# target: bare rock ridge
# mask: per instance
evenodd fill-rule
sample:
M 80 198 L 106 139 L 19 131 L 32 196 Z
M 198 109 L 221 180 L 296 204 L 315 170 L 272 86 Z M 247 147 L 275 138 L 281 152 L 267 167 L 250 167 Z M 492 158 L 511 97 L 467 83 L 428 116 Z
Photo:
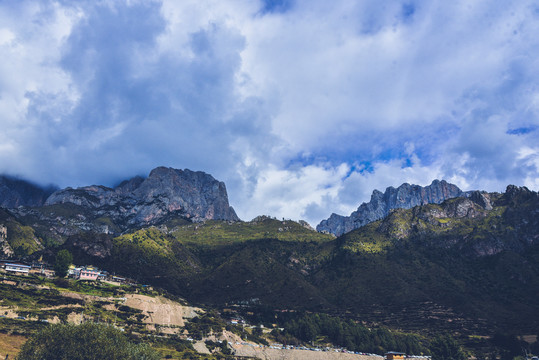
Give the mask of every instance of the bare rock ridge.
M 63 238 L 88 231 L 95 233 L 116 235 L 130 229 L 153 225 L 161 224 L 169 220 L 184 219 L 191 221 L 215 220 L 238 221 L 239 219 L 234 210 L 229 204 L 225 184 L 203 172 L 159 167 L 151 171 L 147 178 L 137 177 L 127 180 L 112 188 L 96 185 L 52 191 L 40 188 L 27 182 L 0 176 L 0 207 L 9 209 L 9 213 L 22 223 L 29 224 L 48 236 Z
M 328 232 L 338 236 L 346 233 L 372 222 L 383 218 L 387 216 L 391 210 L 400 208 L 407 209 L 417 206 L 431 203 L 438 204 L 448 199 L 467 195 L 456 186 L 445 181 L 434 180 L 431 185 L 423 187 L 418 185 L 411 185 L 407 183 L 402 184 L 398 188 L 390 187 L 386 188 L 384 193 L 374 190 L 368 203 L 362 203 L 356 211 L 352 212 L 350 216 L 342 216 L 333 213 L 329 218 L 320 222 L 316 229 L 321 232 Z
M 182 170 L 163 167 L 159 167 L 151 171 L 147 178 L 136 177 L 121 183 L 113 188 L 102 186 L 88 186 L 75 189 L 69 188 L 57 191 L 46 200 L 45 205 L 49 205 L 69 203 L 95 210 L 100 217 L 109 217 L 116 222 L 123 222 L 129 225 L 141 225 L 152 224 L 169 215 L 174 214 L 196 221 L 211 219 L 239 221 L 233 208 L 229 206 L 226 188 L 224 183 L 216 180 L 210 175 L 200 171 Z

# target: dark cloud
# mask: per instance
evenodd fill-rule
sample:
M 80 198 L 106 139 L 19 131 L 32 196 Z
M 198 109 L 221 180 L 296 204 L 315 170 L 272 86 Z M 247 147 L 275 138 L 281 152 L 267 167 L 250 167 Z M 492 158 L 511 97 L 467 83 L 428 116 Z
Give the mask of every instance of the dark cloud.
M 217 176 L 226 174 L 236 155 L 230 146 L 239 138 L 245 138 L 249 144 L 264 135 L 260 101 L 253 98 L 238 100 L 235 79 L 241 63 L 240 53 L 246 44 L 240 33 L 221 24 L 209 24 L 204 28 L 187 35 L 190 56 L 179 57 L 158 49 L 157 40 L 165 31 L 166 25 L 157 3 L 135 3 L 131 5 L 104 5 L 85 9 L 85 16 L 72 31 L 65 45 L 61 66 L 70 76 L 79 95 L 74 108 L 61 110 L 62 102 L 45 92 L 30 95 L 29 115 L 36 120 L 33 145 L 27 149 L 28 153 L 39 154 L 39 162 L 46 168 L 68 169 L 69 179 L 83 184 L 87 182 L 113 182 L 126 175 L 145 173 L 157 165 L 209 169 Z M 63 183 L 62 176 L 53 180 Z M 57 104 L 52 109 L 48 104 Z

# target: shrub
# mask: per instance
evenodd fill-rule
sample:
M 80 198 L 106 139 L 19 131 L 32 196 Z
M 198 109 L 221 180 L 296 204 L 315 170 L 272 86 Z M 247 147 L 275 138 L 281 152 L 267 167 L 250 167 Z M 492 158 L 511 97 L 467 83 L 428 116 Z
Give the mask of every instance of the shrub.
M 23 346 L 17 358 L 19 360 L 98 360 L 104 359 L 113 360 L 157 360 L 161 357 L 146 344 L 136 344 L 132 342 L 119 330 L 111 326 L 92 323 L 85 323 L 80 325 L 64 324 L 50 325 L 30 338 Z

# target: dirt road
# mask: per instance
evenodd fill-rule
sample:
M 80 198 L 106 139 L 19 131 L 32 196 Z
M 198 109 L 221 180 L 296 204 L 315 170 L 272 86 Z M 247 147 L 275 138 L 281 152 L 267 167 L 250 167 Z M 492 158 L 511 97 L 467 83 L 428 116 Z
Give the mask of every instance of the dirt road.
M 248 345 L 232 345 L 236 355 L 243 356 L 249 356 L 267 360 L 380 360 L 384 358 L 380 356 L 359 355 L 355 354 L 343 353 L 331 351 L 317 351 L 293 349 L 288 350 L 282 349 L 274 349 L 266 347 L 256 347 Z

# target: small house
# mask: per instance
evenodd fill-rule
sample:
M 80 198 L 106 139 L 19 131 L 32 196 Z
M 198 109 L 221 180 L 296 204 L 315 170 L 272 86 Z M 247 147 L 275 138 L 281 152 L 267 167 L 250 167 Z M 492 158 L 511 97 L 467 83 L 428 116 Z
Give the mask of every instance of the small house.
M 68 269 L 68 276 L 72 278 L 78 278 L 78 277 L 80 273 L 80 267 L 78 268 L 74 266 L 76 265 L 71 264 Z
M 43 275 L 47 277 L 51 278 L 55 276 L 55 271 L 53 269 L 49 268 L 44 268 L 41 273 Z
M 387 359 L 385 360 L 392 360 L 401 359 L 405 359 L 406 354 L 404 353 L 391 351 L 385 354 Z
M 86 268 L 81 268 L 78 277 L 79 280 L 85 280 L 96 281 L 99 276 L 100 273 L 99 270 L 92 269 Z
M 126 283 L 127 281 L 127 279 L 122 277 L 114 276 L 112 276 L 112 281 L 115 282 L 122 284 Z
M 31 267 L 32 266 L 16 263 L 6 263 L 5 266 L 5 270 L 11 272 L 18 274 L 27 275 L 29 274 Z

